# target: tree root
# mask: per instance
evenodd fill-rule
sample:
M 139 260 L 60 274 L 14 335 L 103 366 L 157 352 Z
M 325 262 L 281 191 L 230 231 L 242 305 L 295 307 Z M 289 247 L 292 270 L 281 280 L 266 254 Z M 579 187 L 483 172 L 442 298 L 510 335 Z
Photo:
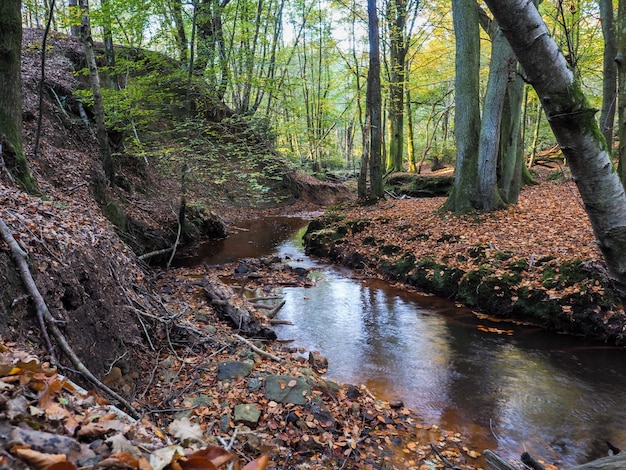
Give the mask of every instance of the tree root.
M 64 354 L 68 357 L 74 366 L 85 379 L 114 399 L 121 403 L 128 411 L 130 415 L 137 419 L 141 418 L 139 412 L 124 398 L 101 382 L 84 364 L 74 351 L 63 334 L 58 327 L 58 321 L 53 317 L 35 283 L 26 260 L 28 255 L 18 244 L 14 238 L 11 231 L 2 218 L 0 218 L 0 232 L 4 240 L 9 246 L 13 258 L 19 269 L 23 281 L 36 306 L 37 316 L 41 330 L 51 357 L 52 364 L 57 366 L 57 360 L 54 354 L 48 331 L 50 331 Z

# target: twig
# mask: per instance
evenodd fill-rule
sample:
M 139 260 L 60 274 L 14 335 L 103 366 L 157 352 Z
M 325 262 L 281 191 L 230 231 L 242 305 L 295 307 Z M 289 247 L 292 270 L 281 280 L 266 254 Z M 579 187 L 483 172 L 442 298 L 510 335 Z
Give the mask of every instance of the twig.
M 178 223 L 178 227 L 177 236 L 174 244 L 172 248 L 172 252 L 166 266 L 168 270 L 174 257 L 176 253 L 176 250 L 178 246 L 180 240 L 180 236 L 182 231 L 182 223 L 179 219 Z
M 169 247 L 151 252 L 143 254 L 137 257 L 139 258 L 137 259 L 144 260 L 157 256 L 167 253 L 175 249 L 174 245 L 173 247 Z
M 14 239 L 10 230 L 0 217 L 0 231 L 5 241 L 9 246 L 15 262 L 18 266 L 24 282 L 37 308 L 37 316 L 48 347 L 52 350 L 52 347 L 46 326 L 50 329 L 61 349 L 68 357 L 74 366 L 83 377 L 98 388 L 103 391 L 126 407 L 130 415 L 137 419 L 142 417 L 129 402 L 117 393 L 104 384 L 97 378 L 93 374 L 84 364 L 74 351 L 63 334 L 58 327 L 58 321 L 53 317 L 35 283 L 26 261 L 26 254 L 17 244 Z M 54 364 L 58 363 L 51 350 L 51 361 Z
M 234 337 L 241 341 L 245 343 L 252 349 L 259 354 L 269 358 L 277 362 L 281 362 L 284 360 L 283 359 L 265 351 L 257 347 L 249 341 L 241 336 L 237 334 L 234 334 Z
M 430 443 L 430 447 L 439 458 L 444 464 L 445 466 L 450 468 L 452 470 L 462 470 L 461 467 L 457 467 L 444 456 L 436 447 L 433 443 Z
M 273 319 L 286 303 L 286 301 L 284 300 L 281 302 L 268 313 L 267 316 L 268 318 Z
M 148 381 L 143 391 L 137 398 L 137 400 L 142 400 L 145 396 L 150 388 L 154 379 L 157 368 L 158 370 L 160 359 L 159 354 L 157 354 L 156 357 L 155 365 L 152 370 Z

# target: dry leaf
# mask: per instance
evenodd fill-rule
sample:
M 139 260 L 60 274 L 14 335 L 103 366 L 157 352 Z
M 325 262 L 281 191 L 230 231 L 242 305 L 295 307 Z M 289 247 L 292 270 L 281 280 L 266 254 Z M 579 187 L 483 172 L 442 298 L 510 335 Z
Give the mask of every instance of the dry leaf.
M 181 444 L 186 445 L 193 443 L 204 443 L 205 441 L 203 430 L 197 423 L 192 423 L 188 417 L 185 417 L 175 420 L 168 426 L 168 430 Z
M 39 469 L 44 469 L 49 466 L 56 463 L 67 461 L 67 456 L 63 454 L 50 454 L 36 451 L 29 448 L 19 447 L 14 446 L 11 450 L 11 452 L 29 464 Z

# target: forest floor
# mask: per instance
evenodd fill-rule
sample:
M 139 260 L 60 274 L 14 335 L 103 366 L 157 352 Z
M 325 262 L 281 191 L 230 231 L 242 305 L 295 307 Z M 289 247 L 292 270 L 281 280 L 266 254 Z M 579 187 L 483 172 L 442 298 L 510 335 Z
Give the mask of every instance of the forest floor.
M 272 327 L 266 310 L 255 308 L 239 294 L 251 288 L 258 297 L 272 297 L 276 287 L 308 284 L 306 274 L 290 268 L 284 259 L 246 260 L 246 285 L 244 289 L 225 287 L 224 279 L 235 277 L 238 264 L 184 269 L 151 268 L 139 260 L 132 237 L 156 240 L 174 226 L 181 188 L 176 170 L 165 174 L 161 162 L 150 154 L 144 167 L 141 159 L 122 161 L 120 171 L 131 189 L 117 188 L 106 204 L 98 204 L 90 188 L 99 170 L 98 151 L 92 130 L 87 128 L 70 107 L 62 108 L 60 97 L 72 103 L 72 95 L 80 85 L 72 62 L 80 63 L 80 46 L 57 35 L 51 40 L 44 125 L 38 158 L 32 152 L 37 110 L 39 54 L 35 46 L 39 32 L 28 31 L 23 62 L 24 92 L 24 138 L 33 173 L 45 198 L 25 194 L 5 179 L 0 185 L 0 216 L 26 253 L 34 279 L 53 315 L 61 321 L 61 329 L 83 360 L 104 383 L 128 399 L 143 420 L 136 421 L 109 407 L 99 393 L 84 393 L 59 374 L 82 380 L 68 360 L 53 368 L 32 305 L 11 259 L 7 242 L 0 241 L 0 468 L 48 468 L 56 460 L 70 460 L 59 468 L 211 469 L 233 458 L 250 469 L 481 469 L 483 449 L 470 449 L 467 437 L 420 421 L 419 410 L 409 410 L 402 403 L 385 403 L 360 384 L 336 384 L 324 378 L 325 362 L 315 351 L 302 351 L 271 341 L 243 339 L 220 312 L 222 304 L 208 295 L 217 286 L 229 295 L 228 304 L 247 311 L 262 325 Z M 387 199 L 371 207 L 347 203 L 328 212 L 347 220 L 369 220 L 367 227 L 343 245 L 344 253 L 372 253 L 371 245 L 362 245 L 366 235 L 375 239 L 380 246 L 398 246 L 398 253 L 411 250 L 416 256 L 435 255 L 439 261 L 470 270 L 472 258 L 463 252 L 484 244 L 484 257 L 505 251 L 513 253 L 497 267 L 505 273 L 512 260 L 581 258 L 587 265 L 600 267 L 602 262 L 574 186 L 568 179 L 525 188 L 517 205 L 488 215 L 459 218 L 436 210 L 444 199 Z M 228 200 L 228 184 L 203 197 L 217 202 L 211 207 L 228 226 L 239 218 L 318 211 L 346 198 L 346 187 L 324 184 L 302 175 L 295 183 L 299 188 L 299 201 L 258 210 Z M 103 216 L 102 210 L 123 203 L 129 219 L 125 233 Z M 624 323 L 622 310 L 602 310 L 603 320 L 613 335 Z M 524 286 L 546 289 L 543 275 L 529 269 Z M 359 276 L 385 276 L 382 265 L 368 264 Z M 594 283 L 587 288 L 602 296 L 602 286 Z M 429 237 L 410 236 L 413 227 Z M 381 261 L 393 261 L 395 247 Z M 552 296 L 563 295 L 563 289 L 553 289 Z

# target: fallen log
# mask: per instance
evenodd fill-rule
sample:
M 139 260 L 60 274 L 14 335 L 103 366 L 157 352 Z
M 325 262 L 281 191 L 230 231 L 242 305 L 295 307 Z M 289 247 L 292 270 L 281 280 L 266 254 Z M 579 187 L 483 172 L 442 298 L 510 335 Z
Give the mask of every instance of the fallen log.
M 204 290 L 207 298 L 220 318 L 228 321 L 242 334 L 249 337 L 273 340 L 277 338 L 276 333 L 271 329 L 261 324 L 259 320 L 255 317 L 252 304 L 244 299 L 238 298 L 231 288 L 218 280 L 212 279 L 204 284 Z
M 602 458 L 583 464 L 575 466 L 570 468 L 570 470 L 622 470 L 626 468 L 626 453 L 623 452 L 617 455 L 609 456 Z
M 621 453 L 617 455 L 609 456 L 578 465 L 569 468 L 569 470 L 622 470 L 626 469 L 626 453 Z M 488 465 L 495 470 L 518 470 L 518 468 L 499 456 L 498 454 L 489 450 L 485 450 L 483 454 Z M 528 466 L 525 468 L 538 468 Z M 523 463 L 527 465 L 527 461 Z

